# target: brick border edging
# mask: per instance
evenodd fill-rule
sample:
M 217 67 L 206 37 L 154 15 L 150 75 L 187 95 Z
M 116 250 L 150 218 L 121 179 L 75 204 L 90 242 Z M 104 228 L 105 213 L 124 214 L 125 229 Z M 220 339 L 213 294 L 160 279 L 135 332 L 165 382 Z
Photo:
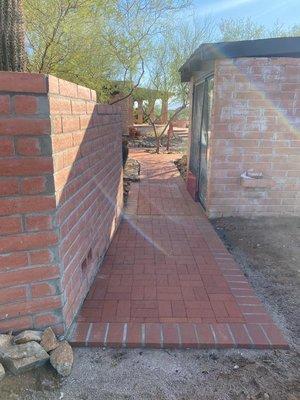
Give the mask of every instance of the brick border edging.
M 273 349 L 289 349 L 288 344 L 275 324 L 229 324 L 225 323 L 213 324 L 177 323 L 93 323 L 77 322 L 68 338 L 72 345 L 78 347 L 98 347 L 151 348 L 221 348 Z

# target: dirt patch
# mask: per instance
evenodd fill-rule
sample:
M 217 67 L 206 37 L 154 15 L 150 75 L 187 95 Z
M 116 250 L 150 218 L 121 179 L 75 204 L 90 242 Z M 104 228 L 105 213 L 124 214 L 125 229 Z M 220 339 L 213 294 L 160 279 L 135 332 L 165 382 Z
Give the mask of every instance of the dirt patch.
M 0 399 L 39 400 L 146 400 L 247 400 L 253 399 L 292 400 L 298 400 L 300 393 L 297 387 L 297 378 L 299 366 L 294 355 L 290 352 L 236 351 L 198 351 L 136 350 L 106 350 L 94 348 L 95 349 L 78 349 L 75 353 L 75 365 L 72 375 L 64 380 L 60 380 L 47 370 L 26 374 L 21 377 L 9 377 L 0 384 Z
M 277 323 L 282 327 L 291 345 L 291 349 L 287 351 L 218 350 L 213 351 L 195 350 L 128 350 L 124 349 L 106 350 L 98 348 L 86 349 L 76 349 L 72 375 L 65 379 L 60 379 L 50 369 L 45 367 L 37 371 L 25 374 L 19 377 L 7 376 L 0 384 L 0 400 L 16 399 L 23 400 L 186 400 L 300 400 L 300 385 L 299 376 L 300 366 L 298 349 L 296 339 L 299 335 L 297 329 L 297 316 L 299 308 L 299 282 L 298 269 L 300 264 L 299 245 L 299 235 L 300 219 L 290 218 L 248 220 L 237 218 L 213 220 L 215 228 L 245 272 L 260 297 Z
M 212 222 L 217 232 L 237 261 L 241 266 L 256 292 L 275 320 L 285 332 L 293 346 L 297 346 L 297 340 L 300 336 L 299 323 L 300 295 L 300 280 L 299 276 L 300 258 L 300 218 L 282 217 L 278 218 L 264 217 L 252 219 L 236 218 L 215 219 Z
M 138 138 L 134 139 L 130 138 L 128 141 L 129 147 L 134 148 L 141 148 L 156 149 L 156 138 L 152 135 L 143 135 Z M 187 134 L 176 134 L 170 139 L 170 152 L 186 153 L 187 149 L 188 142 L 188 138 Z M 164 150 L 167 144 L 167 137 L 163 136 L 161 140 L 161 151 L 165 151 Z

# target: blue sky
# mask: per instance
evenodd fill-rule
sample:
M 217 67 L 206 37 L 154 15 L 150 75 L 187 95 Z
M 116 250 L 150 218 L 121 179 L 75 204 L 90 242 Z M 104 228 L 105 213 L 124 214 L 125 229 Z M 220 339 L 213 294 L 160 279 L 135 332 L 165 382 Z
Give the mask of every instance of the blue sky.
M 205 15 L 209 15 L 218 21 L 223 18 L 241 18 L 250 17 L 255 21 L 266 26 L 272 26 L 277 21 L 286 25 L 300 24 L 300 0 L 193 0 L 194 7 L 196 8 L 197 13 L 203 16 Z

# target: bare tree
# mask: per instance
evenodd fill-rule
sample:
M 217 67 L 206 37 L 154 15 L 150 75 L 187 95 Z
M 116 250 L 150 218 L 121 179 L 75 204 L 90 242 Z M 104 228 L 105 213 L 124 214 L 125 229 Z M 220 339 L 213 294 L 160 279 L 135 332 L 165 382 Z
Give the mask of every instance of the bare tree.
M 172 30 L 168 24 L 166 30 L 162 33 L 160 44 L 156 44 L 152 50 L 151 55 L 151 61 L 148 65 L 148 73 L 149 77 L 148 86 L 156 91 L 161 93 L 161 99 L 176 104 L 176 108 L 172 115 L 169 114 L 167 121 L 162 128 L 158 126 L 159 118 L 154 116 L 149 107 L 143 107 L 144 118 L 152 127 L 156 140 L 156 153 L 159 153 L 163 136 L 166 135 L 170 125 L 181 112 L 188 107 L 189 95 L 189 84 L 181 82 L 179 71 L 180 67 L 195 49 L 204 41 L 211 41 L 215 35 L 215 23 L 209 19 L 204 19 L 200 20 L 192 17 L 188 21 L 184 21 L 176 26 L 176 31 Z
M 178 107 L 161 130 L 158 128 L 158 124 L 160 117 L 153 116 L 153 114 L 152 110 L 145 106 L 143 108 L 144 117 L 145 121 L 149 123 L 149 124 L 152 128 L 155 136 L 156 142 L 156 147 L 155 151 L 158 155 L 160 153 L 161 143 L 162 138 L 166 134 L 167 130 L 172 122 L 180 113 L 182 111 L 187 107 L 187 104 L 183 104 L 179 107 Z M 167 150 L 169 150 L 169 145 L 167 145 Z
M 232 19 L 233 18 L 220 20 L 219 28 L 221 35 L 221 40 L 225 41 L 248 40 L 267 38 L 274 37 L 299 36 L 300 30 L 300 25 L 287 26 L 278 20 L 269 28 L 256 22 L 249 17 L 248 18 Z
M 120 69 L 119 90 L 125 95 L 113 101 L 113 103 L 121 101 L 130 96 L 134 91 L 145 79 L 146 65 L 150 63 L 152 55 L 151 50 L 157 44 L 157 39 L 166 33 L 169 19 L 177 12 L 189 6 L 191 0 L 119 0 L 116 4 L 114 11 L 110 16 L 101 37 L 105 42 L 113 58 L 117 59 L 119 64 Z

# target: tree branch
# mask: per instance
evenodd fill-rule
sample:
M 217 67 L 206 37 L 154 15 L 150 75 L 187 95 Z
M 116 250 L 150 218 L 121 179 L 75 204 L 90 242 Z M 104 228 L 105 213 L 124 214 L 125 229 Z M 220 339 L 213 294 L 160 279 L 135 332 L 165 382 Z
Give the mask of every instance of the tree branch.
M 132 86 L 131 90 L 127 94 L 122 97 L 111 102 L 109 103 L 112 105 L 122 101 L 126 99 L 132 95 L 134 91 L 140 84 L 140 83 L 145 71 L 144 62 L 144 61 L 142 58 L 141 61 L 142 69 L 140 75 L 136 84 Z

